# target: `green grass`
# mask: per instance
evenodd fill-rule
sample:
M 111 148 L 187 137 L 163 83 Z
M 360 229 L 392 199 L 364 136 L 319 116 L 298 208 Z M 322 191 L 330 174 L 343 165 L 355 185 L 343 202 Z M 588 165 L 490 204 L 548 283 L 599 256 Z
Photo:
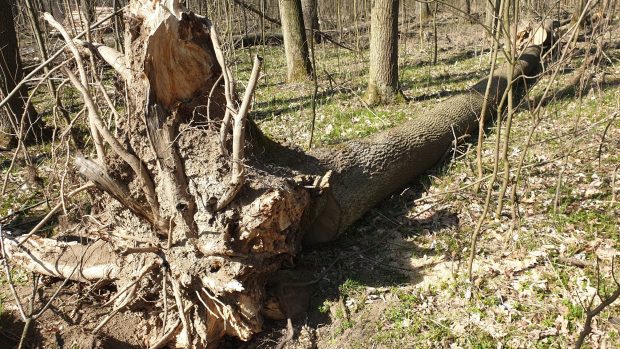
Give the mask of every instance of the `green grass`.
M 327 45 L 317 48 L 317 74 L 319 86 L 314 139 L 316 145 L 337 143 L 346 140 L 366 136 L 401 123 L 415 116 L 417 112 L 435 103 L 437 98 L 423 99 L 412 104 L 407 102 L 369 107 L 361 100 L 367 85 L 367 58 L 346 51 L 334 49 Z M 310 80 L 306 83 L 286 84 L 285 69 L 278 68 L 285 66 L 284 56 L 282 47 L 266 47 L 257 51 L 264 57 L 263 77 L 259 82 L 255 97 L 252 115 L 266 133 L 272 137 L 290 142 L 305 147 L 308 143 L 311 121 L 311 103 L 313 87 Z M 403 91 L 408 97 L 432 96 L 442 92 L 452 93 L 465 89 L 486 73 L 479 57 L 442 61 L 437 66 L 421 65 L 406 56 L 402 56 L 400 66 Z M 249 76 L 251 60 L 247 59 L 248 53 L 242 51 L 236 53 L 236 70 L 239 90 L 243 88 L 243 84 Z M 449 73 L 456 70 L 463 73 L 456 77 Z M 255 53 L 257 49 L 248 49 Z

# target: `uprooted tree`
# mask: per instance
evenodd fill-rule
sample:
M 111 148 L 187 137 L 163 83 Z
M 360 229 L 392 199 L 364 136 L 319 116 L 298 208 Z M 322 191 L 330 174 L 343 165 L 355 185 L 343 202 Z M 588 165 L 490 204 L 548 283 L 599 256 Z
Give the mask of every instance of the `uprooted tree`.
M 127 8 L 126 55 L 99 44 L 72 40 L 49 15 L 45 18 L 62 32 L 77 63 L 78 76 L 66 68 L 65 73 L 83 96 L 88 112 L 88 122 L 95 146 L 96 157 L 75 156 L 75 165 L 84 177 L 108 195 L 105 207 L 111 214 L 108 229 L 84 244 L 47 239 L 32 234 L 2 241 L 11 261 L 36 272 L 86 282 L 106 280 L 115 282 L 119 292 L 107 303 L 112 304 L 110 315 L 91 331 L 98 332 L 114 314 L 145 294 L 169 298 L 165 315 L 150 319 L 153 331 L 153 344 L 171 342 L 178 346 L 213 347 L 226 335 L 246 340 L 261 329 L 266 284 L 283 262 L 298 254 L 301 244 L 331 241 L 367 210 L 438 162 L 457 138 L 476 132 L 487 85 L 485 78 L 466 92 L 438 105 L 431 112 L 375 136 L 307 152 L 283 146 L 265 137 L 251 119 L 246 118 L 260 69 L 260 58 L 256 58 L 247 91 L 238 99 L 230 69 L 226 66 L 212 22 L 183 9 L 176 0 L 135 0 Z M 110 64 L 129 87 L 129 114 L 119 116 L 112 133 L 91 99 L 80 54 L 95 54 Z M 520 54 L 512 77 L 506 77 L 507 70 L 498 70 L 490 85 L 487 115 L 493 115 L 510 80 L 520 87 L 541 71 L 542 41 L 528 45 Z

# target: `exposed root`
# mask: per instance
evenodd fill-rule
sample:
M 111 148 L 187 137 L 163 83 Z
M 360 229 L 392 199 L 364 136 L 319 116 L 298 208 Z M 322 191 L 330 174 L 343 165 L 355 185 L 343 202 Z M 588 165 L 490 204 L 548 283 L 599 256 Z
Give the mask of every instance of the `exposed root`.
M 156 262 L 152 262 L 152 263 L 142 268 L 135 280 L 125 286 L 120 290 L 104 304 L 101 306 L 105 307 L 110 305 L 118 298 L 126 292 L 132 288 L 132 292 L 135 292 L 135 286 L 146 274 L 154 269 L 158 265 Z M 122 303 L 123 301 L 116 303 Z M 127 297 L 123 298 L 124 299 Z
M 179 327 L 181 324 L 181 320 L 177 320 L 169 330 L 159 339 L 152 345 L 148 348 L 151 349 L 159 349 L 164 347 L 172 340 L 174 335 L 177 331 Z
M 93 282 L 104 279 L 113 280 L 117 278 L 121 271 L 124 260 L 118 257 L 114 252 L 114 246 L 109 242 L 102 240 L 98 240 L 88 245 L 83 245 L 76 242 L 65 242 L 33 236 L 20 247 L 17 247 L 24 238 L 4 238 L 3 243 L 10 258 L 24 268 L 31 271 L 45 275 L 68 279 L 83 282 Z
M 286 336 L 282 338 L 279 342 L 276 347 L 276 349 L 280 349 L 284 348 L 284 346 L 292 340 L 294 336 L 294 329 L 292 325 L 292 321 L 291 318 L 287 318 Z
M 244 165 L 245 130 L 245 125 L 251 101 L 260 73 L 262 62 L 262 58 L 255 56 L 252 72 L 247 86 L 241 106 L 234 114 L 233 144 L 231 180 L 228 189 L 218 202 L 216 210 L 219 211 L 226 207 L 235 197 L 239 191 L 245 180 Z
M 136 297 L 137 289 L 137 285 L 134 285 L 129 288 L 129 292 L 126 295 L 122 300 L 119 305 L 114 308 L 93 330 L 92 333 L 95 334 L 113 318 L 117 313 L 131 303 Z
M 177 341 L 187 343 L 191 345 L 192 341 L 192 330 L 188 316 L 183 310 L 185 308 L 183 302 L 183 298 L 181 294 L 181 289 L 178 281 L 174 279 L 170 274 L 170 283 L 172 286 L 173 292 L 179 315 L 183 328 L 179 337 L 182 337 Z

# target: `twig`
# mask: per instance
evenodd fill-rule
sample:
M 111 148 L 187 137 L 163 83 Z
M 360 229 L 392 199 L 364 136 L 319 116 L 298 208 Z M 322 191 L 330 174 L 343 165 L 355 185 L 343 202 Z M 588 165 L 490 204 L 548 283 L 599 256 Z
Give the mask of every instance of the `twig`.
M 138 274 L 138 275 L 135 280 L 126 285 L 113 296 L 105 303 L 101 306 L 104 307 L 109 306 L 113 302 L 121 295 L 128 291 L 130 289 L 140 281 L 147 273 L 151 271 L 157 266 L 157 262 L 153 262 L 143 267 Z
M 60 32 L 73 55 L 76 62 L 80 78 L 81 84 L 83 88 L 81 89 L 76 86 L 82 94 L 89 112 L 89 123 L 91 134 L 93 138 L 99 161 L 103 161 L 105 153 L 97 127 L 94 120 L 98 115 L 96 108 L 86 88 L 88 85 L 88 80 L 82 58 L 78 50 L 70 36 L 62 25 L 55 20 L 51 14 L 45 12 L 42 17 L 51 25 Z M 65 72 L 69 71 L 67 68 Z M 75 84 L 72 79 L 72 83 Z M 88 35 L 88 30 L 86 32 Z
M 592 299 L 586 313 L 586 320 L 583 328 L 579 335 L 578 339 L 575 345 L 575 349 L 580 349 L 583 343 L 592 330 L 592 319 L 596 316 L 620 297 L 620 284 L 617 280 L 615 274 L 614 268 L 615 256 L 612 260 L 612 276 L 617 287 L 613 293 L 608 297 L 603 300 L 596 308 L 590 309 L 595 296 L 594 295 Z M 597 295 L 598 293 L 598 287 L 597 289 Z M 600 271 L 598 274 L 600 275 Z
M 3 264 L 5 272 L 9 287 L 14 298 L 15 298 L 18 310 L 23 321 L 25 321 L 29 318 L 26 315 L 20 300 L 14 287 L 10 270 L 8 263 L 7 255 L 5 250 L 5 246 L 4 242 L 5 240 L 3 234 L 2 227 L 0 224 L 0 241 Z
M 7 104 L 10 99 L 21 90 L 22 87 L 35 75 L 63 53 L 66 46 L 66 44 L 62 47 L 52 55 L 45 61 L 35 68 L 27 75 L 15 86 L 11 92 L 7 94 L 5 98 L 0 102 L 0 108 Z M 120 13 L 126 8 L 124 7 L 94 23 L 91 27 L 94 27 L 99 25 Z M 77 35 L 76 38 L 80 38 L 84 36 L 88 31 L 84 30 Z
M 62 199 L 60 202 L 56 204 L 44 218 L 33 228 L 32 228 L 30 232 L 24 236 L 23 240 L 17 244 L 17 247 L 20 247 L 33 235 L 42 227 L 46 224 L 49 219 L 54 216 L 54 215 L 62 206 Z M 82 191 L 96 186 L 92 183 L 89 183 L 77 188 L 65 195 L 69 198 Z

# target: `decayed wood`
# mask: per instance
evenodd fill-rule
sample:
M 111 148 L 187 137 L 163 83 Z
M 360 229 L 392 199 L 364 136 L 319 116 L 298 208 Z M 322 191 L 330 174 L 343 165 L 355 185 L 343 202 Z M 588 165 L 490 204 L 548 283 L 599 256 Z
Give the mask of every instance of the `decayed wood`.
M 168 199 L 176 203 L 176 209 L 182 218 L 186 227 L 185 231 L 188 238 L 194 239 L 198 237 L 198 229 L 193 217 L 196 213 L 196 205 L 194 197 L 190 194 L 188 181 L 185 171 L 185 166 L 180 156 L 176 142 L 176 138 L 179 120 L 178 121 L 176 112 L 172 117 L 167 120 L 164 112 L 156 103 L 150 107 L 146 117 L 146 127 L 149 140 L 157 156 L 157 160 L 160 171 L 164 174 L 166 183 L 164 184 L 168 189 Z
M 18 247 L 23 237 L 13 239 L 5 237 L 2 241 L 6 250 L 12 261 L 29 270 L 40 274 L 83 282 L 92 282 L 100 280 L 114 280 L 121 272 L 123 260 L 118 258 L 111 243 L 102 240 L 98 240 L 87 245 L 83 245 L 77 242 L 63 242 L 55 240 L 32 236 L 22 246 Z
M 95 162 L 78 155 L 75 160 L 75 164 L 81 175 L 94 183 L 99 188 L 113 197 L 135 214 L 154 225 L 157 223 L 148 207 L 145 206 L 133 199 L 128 188 L 110 177 L 102 166 Z

